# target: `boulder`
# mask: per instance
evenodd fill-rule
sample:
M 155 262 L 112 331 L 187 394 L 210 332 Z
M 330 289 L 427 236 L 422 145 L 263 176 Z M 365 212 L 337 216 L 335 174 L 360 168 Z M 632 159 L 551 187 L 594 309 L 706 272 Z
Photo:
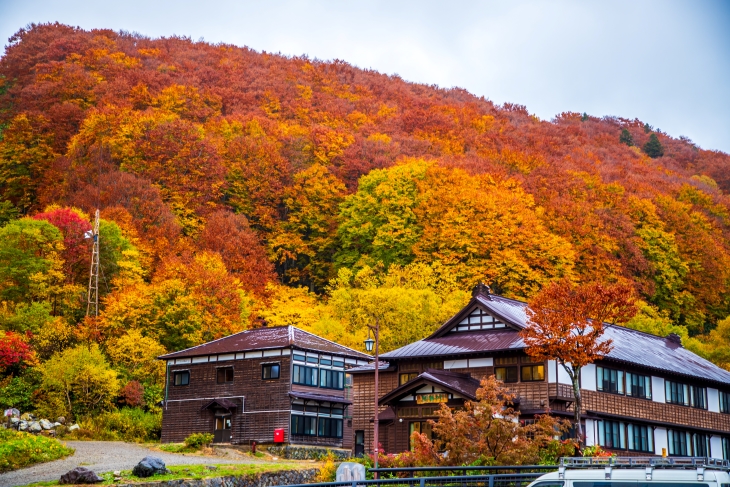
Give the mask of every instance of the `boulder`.
M 12 417 L 10 420 L 11 424 L 16 426 L 17 428 L 17 425 L 20 421 L 20 419 L 16 417 Z
M 79 484 L 89 484 L 101 482 L 104 480 L 94 472 L 84 467 L 77 467 L 61 476 L 59 484 L 70 484 L 74 485 Z
M 27 431 L 28 429 L 28 422 L 26 421 L 20 421 L 18 424 L 18 430 L 21 431 Z
M 63 423 L 58 422 L 54 422 L 56 423 L 53 423 L 53 427 L 56 428 L 63 425 L 61 424 Z
M 162 459 L 152 456 L 147 456 L 134 467 L 132 471 L 133 475 L 140 477 L 149 477 L 156 474 L 163 474 L 167 473 L 166 465 Z
M 31 421 L 35 418 L 32 417 L 34 416 L 29 413 L 25 413 L 20 416 L 20 418 L 21 420 L 26 421 Z
M 65 417 L 61 416 L 57 418 L 56 422 L 60 423 L 61 424 L 65 424 L 66 420 Z
M 72 424 L 68 429 L 69 433 L 70 431 L 74 431 L 80 429 L 79 425 L 77 424 Z
M 49 421 L 46 419 L 41 419 L 39 422 L 39 423 L 43 430 L 49 430 L 53 428 L 53 424 Z
M 42 431 L 43 429 L 40 423 L 35 421 L 32 422 L 28 424 L 28 431 L 32 433 L 38 433 Z

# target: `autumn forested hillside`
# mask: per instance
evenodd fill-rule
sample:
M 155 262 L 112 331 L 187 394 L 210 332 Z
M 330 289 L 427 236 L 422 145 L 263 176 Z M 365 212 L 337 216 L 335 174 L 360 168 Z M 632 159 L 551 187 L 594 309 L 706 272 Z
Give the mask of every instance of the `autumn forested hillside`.
M 645 304 L 630 326 L 660 334 L 680 332 L 687 346 L 727 368 L 730 360 L 730 157 L 656 130 L 643 121 L 566 112 L 544 122 L 516 103 L 500 106 L 462 90 L 420 85 L 338 62 L 320 62 L 177 38 L 155 39 L 104 30 L 86 31 L 62 25 L 40 25 L 22 30 L 11 39 L 0 64 L 0 220 L 0 330 L 0 404 L 42 396 L 49 410 L 82 413 L 115 401 L 151 400 L 159 391 L 162 370 L 152 357 L 252 326 L 293 324 L 359 349 L 374 316 L 384 322 L 384 348 L 393 348 L 425 336 L 465 302 L 473 285 L 481 280 L 506 297 L 529 298 L 551 280 L 630 282 Z M 73 360 L 82 343 L 101 369 L 121 374 L 103 401 L 65 404 L 51 370 Z M 95 209 L 101 208 L 102 303 L 98 319 L 85 318 L 90 245 L 83 237 Z

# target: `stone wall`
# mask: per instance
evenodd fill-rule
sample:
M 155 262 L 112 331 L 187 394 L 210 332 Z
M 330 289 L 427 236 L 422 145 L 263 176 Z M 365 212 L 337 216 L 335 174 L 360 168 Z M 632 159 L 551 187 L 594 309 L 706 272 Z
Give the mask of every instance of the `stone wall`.
M 158 481 L 128 484 L 117 484 L 121 487 L 270 487 L 282 485 L 290 485 L 308 483 L 313 482 L 318 472 L 318 469 L 305 469 L 303 470 L 295 470 L 271 472 L 266 472 L 254 475 L 236 476 L 229 476 L 201 479 L 186 479 L 163 481 Z
M 326 455 L 330 451 L 339 459 L 344 460 L 350 458 L 352 454 L 351 450 L 321 447 L 282 445 L 284 446 L 268 446 L 267 451 L 273 455 L 288 459 L 301 460 L 320 459 Z

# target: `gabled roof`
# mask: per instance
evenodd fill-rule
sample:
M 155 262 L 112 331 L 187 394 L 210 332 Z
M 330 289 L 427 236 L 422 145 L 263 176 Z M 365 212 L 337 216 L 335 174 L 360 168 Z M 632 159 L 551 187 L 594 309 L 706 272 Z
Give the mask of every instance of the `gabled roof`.
M 160 359 L 177 358 L 260 350 L 294 347 L 300 349 L 362 359 L 372 359 L 369 355 L 325 339 L 292 326 L 284 326 L 280 327 L 267 327 L 248 330 L 225 337 L 190 348 L 158 357 Z
M 476 289 L 470 303 L 429 337 L 381 355 L 382 359 L 389 360 L 421 357 L 471 355 L 487 352 L 495 352 L 524 349 L 525 345 L 519 335 L 519 331 L 527 326 L 526 303 L 506 298 Z M 730 384 L 730 373 L 693 353 L 671 339 L 648 334 L 621 326 L 607 324 L 604 338 L 613 340 L 613 348 L 605 359 L 646 367 L 658 371 L 716 382 L 725 385 Z M 503 329 L 457 332 L 453 331 L 465 314 L 475 306 L 478 306 L 511 326 Z
M 427 369 L 417 377 L 398 387 L 379 399 L 379 404 L 386 404 L 392 401 L 413 393 L 424 385 L 433 385 L 472 400 L 476 400 L 476 392 L 480 385 L 480 381 L 469 376 L 471 375 L 433 369 Z

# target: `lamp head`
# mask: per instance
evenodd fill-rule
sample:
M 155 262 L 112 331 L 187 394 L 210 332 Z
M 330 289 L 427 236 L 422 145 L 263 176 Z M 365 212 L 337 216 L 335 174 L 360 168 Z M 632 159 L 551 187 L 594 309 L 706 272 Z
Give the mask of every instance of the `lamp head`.
M 366 351 L 370 352 L 374 349 L 373 348 L 375 342 L 370 336 L 364 341 L 365 345 Z

